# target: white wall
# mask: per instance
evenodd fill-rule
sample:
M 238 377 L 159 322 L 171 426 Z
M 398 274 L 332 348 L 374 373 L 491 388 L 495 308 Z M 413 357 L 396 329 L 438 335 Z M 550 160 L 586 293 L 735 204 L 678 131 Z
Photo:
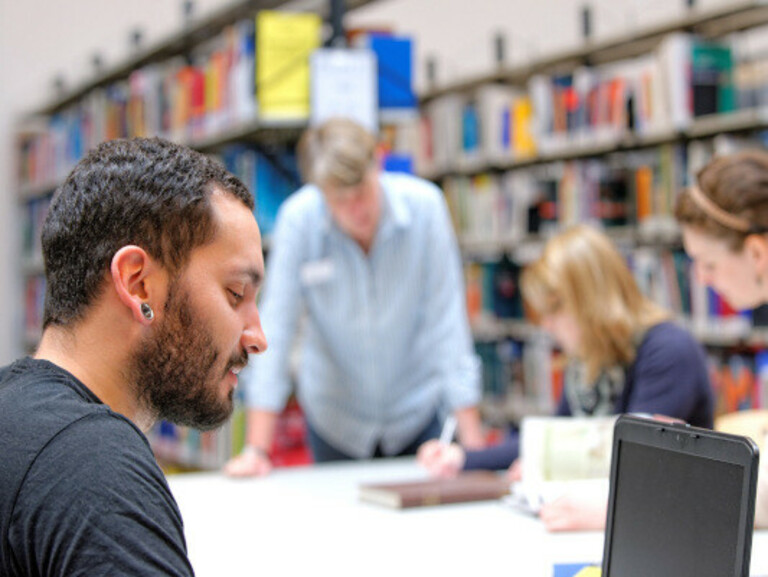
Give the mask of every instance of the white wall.
M 107 66 L 122 61 L 130 52 L 129 33 L 137 26 L 143 29 L 146 43 L 153 43 L 181 27 L 181 0 L 71 0 L 67 2 L 52 0 L 0 0 L 0 248 L 0 366 L 20 353 L 18 330 L 22 303 L 18 278 L 18 209 L 15 201 L 12 138 L 13 124 L 20 114 L 52 99 L 52 78 L 61 73 L 71 86 L 92 74 L 91 56 L 99 50 Z M 579 13 L 583 0 L 382 0 L 350 15 L 348 25 L 379 24 L 416 38 L 416 87 L 424 87 L 425 59 L 436 57 L 438 82 L 449 82 L 489 71 L 494 67 L 492 37 L 500 31 L 507 39 L 511 63 L 518 63 L 535 56 L 574 46 L 579 42 Z M 612 37 L 662 20 L 683 12 L 685 1 L 679 0 L 594 0 L 593 5 L 595 37 Z M 196 0 L 197 13 L 202 16 L 232 0 Z M 705 8 L 731 3 L 737 0 L 698 0 L 698 6 Z

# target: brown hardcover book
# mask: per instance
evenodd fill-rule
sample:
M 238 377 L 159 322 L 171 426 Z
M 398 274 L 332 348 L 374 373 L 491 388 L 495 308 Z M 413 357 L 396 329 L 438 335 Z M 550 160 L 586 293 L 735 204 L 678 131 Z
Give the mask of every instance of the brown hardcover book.
M 490 471 L 476 471 L 463 473 L 454 478 L 446 479 L 431 479 L 416 481 L 360 485 L 359 496 L 361 500 L 394 508 L 405 508 L 498 499 L 509 493 L 510 482 L 502 476 Z

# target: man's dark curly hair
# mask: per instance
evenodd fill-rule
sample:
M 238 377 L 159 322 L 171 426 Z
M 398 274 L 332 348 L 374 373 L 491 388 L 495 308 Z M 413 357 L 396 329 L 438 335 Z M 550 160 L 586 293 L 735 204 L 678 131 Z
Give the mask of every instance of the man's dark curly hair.
M 252 211 L 254 206 L 253 196 L 239 179 L 231 174 L 218 162 L 196 151 L 158 138 L 116 139 L 99 145 L 80 161 L 55 193 L 42 230 L 42 245 L 47 283 L 43 325 L 68 325 L 81 319 L 105 285 L 105 276 L 109 270 L 112 258 L 121 247 L 132 244 L 139 246 L 174 274 L 181 271 L 193 249 L 212 240 L 216 230 L 209 197 L 217 188 L 239 199 Z

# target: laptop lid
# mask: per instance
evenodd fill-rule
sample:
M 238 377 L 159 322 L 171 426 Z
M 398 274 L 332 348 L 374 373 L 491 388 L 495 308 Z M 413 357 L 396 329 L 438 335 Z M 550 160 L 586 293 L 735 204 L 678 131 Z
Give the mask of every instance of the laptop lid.
M 611 465 L 610 488 L 603 561 L 603 577 L 743 577 L 748 577 L 756 491 L 758 456 L 757 447 L 749 438 L 634 416 L 621 416 L 615 424 Z

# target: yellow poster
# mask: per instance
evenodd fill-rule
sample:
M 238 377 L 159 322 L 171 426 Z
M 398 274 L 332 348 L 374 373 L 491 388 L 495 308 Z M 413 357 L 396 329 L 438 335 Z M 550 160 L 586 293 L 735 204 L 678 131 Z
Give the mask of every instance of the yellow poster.
M 303 13 L 295 13 L 261 10 L 256 17 L 256 88 L 257 100 L 261 117 L 269 119 L 294 118 L 308 118 L 310 109 L 310 79 L 309 56 L 320 45 L 321 19 L 317 14 Z

